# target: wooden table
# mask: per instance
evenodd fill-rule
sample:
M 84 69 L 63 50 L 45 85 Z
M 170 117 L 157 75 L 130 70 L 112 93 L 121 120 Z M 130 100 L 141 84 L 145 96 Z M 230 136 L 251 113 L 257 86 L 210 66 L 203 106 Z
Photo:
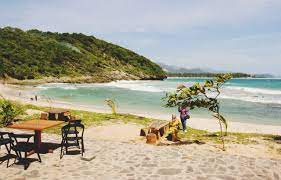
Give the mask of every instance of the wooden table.
M 65 121 L 65 116 L 67 116 L 67 114 L 70 114 L 70 111 L 65 109 L 51 109 L 45 112 L 49 113 L 48 114 L 48 116 L 50 120 L 60 120 Z M 57 114 L 57 118 L 56 116 Z
M 29 120 L 21 123 L 15 124 L 13 124 L 6 127 L 16 129 L 30 130 L 34 130 L 35 131 L 34 142 L 39 150 L 41 147 L 41 132 L 46 129 L 57 126 L 64 123 L 64 121 L 60 121 L 46 120 Z
M 151 133 L 155 133 L 157 137 L 157 139 L 165 134 L 166 130 L 167 132 L 169 128 L 169 122 L 167 121 L 155 121 L 153 122 L 152 122 L 149 126 Z
M 146 136 L 150 133 L 152 133 L 156 134 L 157 139 L 158 139 L 164 135 L 169 129 L 169 122 L 167 121 L 156 121 L 152 122 L 147 128 L 142 128 L 140 132 L 140 136 Z

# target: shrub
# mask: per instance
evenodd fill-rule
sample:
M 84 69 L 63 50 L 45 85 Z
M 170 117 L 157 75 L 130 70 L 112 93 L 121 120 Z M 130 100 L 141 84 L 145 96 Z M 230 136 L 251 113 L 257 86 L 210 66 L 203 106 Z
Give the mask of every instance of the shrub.
M 112 114 L 117 115 L 117 105 L 115 100 L 113 99 L 114 100 L 110 99 L 106 99 L 105 101 L 107 105 L 111 108 Z
M 20 105 L 9 100 L 3 99 L 5 100 L 0 100 L 0 126 L 6 126 L 10 124 L 16 117 L 25 113 L 25 112 L 24 108 Z

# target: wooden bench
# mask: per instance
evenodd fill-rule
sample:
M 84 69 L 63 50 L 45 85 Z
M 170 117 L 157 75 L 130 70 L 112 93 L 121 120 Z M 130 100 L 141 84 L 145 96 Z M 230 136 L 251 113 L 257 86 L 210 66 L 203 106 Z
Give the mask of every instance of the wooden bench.
M 155 121 L 153 122 L 146 128 L 141 129 L 140 134 L 140 136 L 146 136 L 150 133 L 152 133 L 156 135 L 157 139 L 158 139 L 164 135 L 169 129 L 169 122 L 167 121 Z

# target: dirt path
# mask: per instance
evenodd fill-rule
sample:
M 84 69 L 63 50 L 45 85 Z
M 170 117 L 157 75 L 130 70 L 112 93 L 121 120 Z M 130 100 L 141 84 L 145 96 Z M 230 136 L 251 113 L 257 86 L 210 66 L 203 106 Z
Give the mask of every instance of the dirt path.
M 141 125 L 131 124 L 108 124 L 110 125 L 103 126 L 99 126 L 89 127 L 90 128 L 86 129 L 85 134 L 86 137 L 91 137 L 94 139 L 104 140 L 127 141 L 136 140 L 140 138 L 139 134 L 140 130 L 142 127 Z

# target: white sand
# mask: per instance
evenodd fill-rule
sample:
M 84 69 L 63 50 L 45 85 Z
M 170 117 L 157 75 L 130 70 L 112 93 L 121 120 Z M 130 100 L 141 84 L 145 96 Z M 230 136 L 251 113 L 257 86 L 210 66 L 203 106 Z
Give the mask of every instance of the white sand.
M 131 141 L 136 139 L 135 129 L 138 125 L 130 124 L 114 124 L 106 126 L 92 127 L 88 128 L 85 133 L 85 153 L 82 159 L 80 154 L 71 153 L 60 158 L 60 148 L 55 149 L 53 153 L 41 154 L 42 164 L 35 160 L 29 164 L 28 170 L 23 170 L 23 165 L 19 164 L 13 164 L 13 159 L 10 162 L 11 167 L 6 168 L 6 162 L 0 164 L 0 174 L 1 179 L 71 179 L 75 180 L 80 179 L 158 179 L 192 179 L 196 180 L 201 179 L 254 179 L 280 179 L 281 175 L 281 163 L 280 154 L 272 153 L 270 148 L 263 144 L 227 144 L 227 151 L 222 151 L 211 144 L 207 143 L 203 145 L 192 144 L 176 146 L 157 146 L 145 144 L 145 140 L 139 141 Z M 49 142 L 60 144 L 61 140 L 61 136 L 53 134 L 48 134 L 42 133 L 42 141 Z M 0 148 L 0 158 L 6 153 L 5 148 Z M 72 151 L 77 151 L 77 147 L 69 150 Z M 35 154 L 28 158 L 36 158 Z M 113 135 L 108 138 L 108 134 Z M 123 131 L 128 132 L 126 135 Z
M 0 84 L 0 94 L 4 96 L 5 98 L 18 101 L 25 104 L 31 104 L 39 106 L 47 106 L 61 108 L 81 110 L 104 113 L 110 113 L 110 109 L 100 109 L 96 107 L 90 106 L 86 106 L 63 102 L 52 100 L 51 102 L 47 100 L 41 99 L 41 97 L 39 101 L 31 101 L 30 98 L 33 97 L 34 89 L 31 87 L 24 86 L 6 85 Z M 228 132 L 240 132 L 255 133 L 270 134 L 281 135 L 281 126 L 268 125 L 256 124 L 236 122 L 230 121 L 228 124 Z M 202 118 L 191 118 L 188 122 L 188 126 L 193 128 L 211 131 L 219 131 L 219 126 L 216 120 L 211 118 L 210 119 Z M 152 118 L 169 120 L 171 118 L 168 116 L 159 114 L 139 113 L 131 113 L 137 115 Z M 121 111 L 121 113 L 130 113 L 126 111 L 125 111 Z M 19 96 L 19 92 L 21 92 L 21 96 Z
M 141 128 L 143 128 L 142 126 L 134 124 L 126 124 L 120 123 L 122 124 L 108 124 L 105 126 L 94 126 L 87 128 L 85 132 L 85 136 L 95 138 L 93 139 L 105 140 L 124 141 L 133 141 L 141 138 L 139 134 Z

